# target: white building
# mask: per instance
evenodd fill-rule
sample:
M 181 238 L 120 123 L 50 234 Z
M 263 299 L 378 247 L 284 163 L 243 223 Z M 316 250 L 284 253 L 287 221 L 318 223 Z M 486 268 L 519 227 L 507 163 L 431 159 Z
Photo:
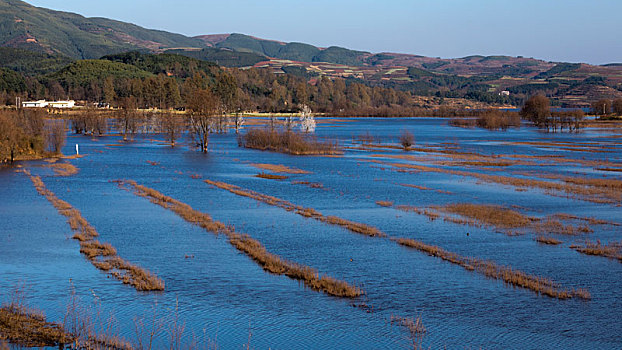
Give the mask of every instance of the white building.
M 48 102 L 47 102 L 44 100 L 39 100 L 37 101 L 26 101 L 22 102 L 22 108 L 44 108 L 48 106 Z
M 43 100 L 39 100 L 37 101 L 26 101 L 22 102 L 22 108 L 44 108 L 48 107 L 53 108 L 73 108 L 75 105 L 75 101 L 71 100 L 63 101 L 50 101 L 50 102 Z
M 48 105 L 49 107 L 54 108 L 73 108 L 75 105 L 75 101 L 71 100 L 66 100 L 68 101 L 59 101 L 49 102 Z

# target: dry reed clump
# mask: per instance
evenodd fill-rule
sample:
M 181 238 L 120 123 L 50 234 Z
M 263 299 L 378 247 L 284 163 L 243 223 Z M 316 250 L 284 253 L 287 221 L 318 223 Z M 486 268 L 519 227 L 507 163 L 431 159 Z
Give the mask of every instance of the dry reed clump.
M 256 175 L 255 176 L 255 177 L 267 179 L 279 180 L 283 180 L 288 179 L 288 176 L 278 175 L 270 174 L 262 172 Z
M 392 207 L 394 203 L 395 202 L 389 201 L 376 201 L 376 204 L 380 206 L 387 207 Z
M 571 248 L 581 253 L 588 255 L 602 256 L 613 259 L 616 259 L 620 262 L 622 262 L 622 242 L 612 242 L 608 244 L 603 244 L 599 241 L 595 242 L 587 241 L 582 246 L 578 245 L 572 245 Z
M 254 167 L 261 169 L 270 171 L 278 173 L 295 174 L 310 174 L 311 172 L 291 167 L 288 167 L 284 165 L 271 164 L 259 163 L 253 163 L 249 165 L 251 165 Z
M 417 339 L 423 336 L 427 331 L 424 325 L 420 316 L 415 319 L 408 317 L 403 317 L 395 315 L 391 315 L 390 320 L 390 324 L 396 324 L 400 326 L 404 327 L 408 330 L 410 334 L 413 339 Z
M 305 181 L 293 181 L 292 184 L 296 184 L 305 185 L 311 188 L 320 189 L 324 188 L 324 185 L 321 183 Z
M 209 180 L 204 180 L 204 182 L 215 187 L 226 190 L 237 195 L 253 199 L 265 203 L 269 205 L 276 206 L 308 218 L 312 218 L 319 221 L 343 227 L 353 232 L 374 237 L 381 237 L 386 235 L 376 228 L 368 225 L 351 221 L 334 216 L 325 216 L 314 209 L 310 208 L 305 208 L 275 197 L 266 195 L 255 191 L 244 189 L 234 185 L 222 182 Z
M 318 271 L 308 266 L 291 262 L 267 251 L 260 242 L 246 235 L 235 232 L 234 228 L 214 220 L 207 214 L 195 210 L 188 205 L 165 195 L 153 189 L 138 184 L 130 179 L 123 181 L 117 181 L 120 186 L 126 185 L 132 188 L 135 194 L 149 199 L 153 203 L 173 211 L 185 220 L 216 234 L 223 234 L 227 236 L 231 244 L 237 249 L 248 256 L 256 262 L 265 270 L 274 274 L 285 275 L 293 279 L 300 280 L 311 289 L 321 291 L 333 296 L 351 298 L 357 297 L 363 293 L 360 289 L 343 281 L 326 276 L 319 276 Z
M 515 270 L 507 266 L 498 265 L 493 262 L 470 257 L 464 257 L 452 252 L 447 251 L 437 246 L 429 245 L 417 240 L 401 238 L 396 241 L 397 243 L 404 246 L 418 250 L 432 256 L 438 257 L 444 260 L 460 266 L 470 271 L 477 272 L 491 278 L 501 280 L 510 285 L 520 287 L 551 297 L 561 299 L 567 299 L 575 297 L 586 299 L 591 299 L 589 292 L 583 289 L 563 289 L 557 284 L 546 278 L 527 274 L 519 270 Z
M 164 282 L 152 273 L 142 268 L 132 264 L 124 260 L 118 256 L 115 248 L 111 245 L 107 243 L 101 243 L 94 238 L 99 236 L 98 232 L 88 222 L 77 209 L 73 208 L 70 204 L 60 199 L 52 192 L 47 189 L 40 177 L 31 175 L 27 170 L 23 170 L 30 178 L 39 194 L 43 195 L 58 211 L 62 215 L 66 217 L 67 221 L 74 233 L 73 238 L 79 241 L 80 246 L 80 250 L 95 267 L 109 273 L 116 278 L 140 291 L 159 291 L 164 290 L 165 286 Z
M 66 332 L 60 324 L 48 322 L 43 314 L 28 309 L 24 306 L 9 304 L 0 308 L 0 340 L 6 340 L 14 344 L 25 347 L 54 347 L 58 346 L 62 348 L 63 344 L 71 343 L 74 339 L 72 335 Z
M 275 130 L 254 128 L 247 131 L 247 133 L 239 138 L 239 144 L 244 147 L 248 148 L 273 151 L 296 155 L 323 155 L 342 154 L 337 143 L 328 141 L 322 142 L 305 135 L 289 131 L 280 132 Z
M 558 245 L 563 243 L 563 242 L 559 240 L 548 236 L 538 235 L 535 239 L 536 242 L 549 245 Z
M 53 170 L 57 176 L 70 176 L 74 175 L 78 173 L 78 168 L 72 164 L 68 163 L 53 163 L 48 165 Z

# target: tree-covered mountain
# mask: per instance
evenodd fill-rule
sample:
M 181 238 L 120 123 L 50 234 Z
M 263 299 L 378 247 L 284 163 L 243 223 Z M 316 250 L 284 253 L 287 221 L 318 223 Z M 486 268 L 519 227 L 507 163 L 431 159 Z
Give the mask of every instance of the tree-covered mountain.
M 205 44 L 218 48 L 241 52 L 248 52 L 273 58 L 304 62 L 326 62 L 347 65 L 359 66 L 364 64 L 364 57 L 370 53 L 359 51 L 351 50 L 334 46 L 324 49 L 319 48 L 308 44 L 294 42 L 288 43 L 257 38 L 242 34 L 235 33 L 228 35 L 221 35 L 213 36 L 209 35 L 196 37 L 204 41 Z
M 133 24 L 102 18 L 87 18 L 77 14 L 57 11 L 36 7 L 19 0 L 0 0 L 0 46 L 20 48 L 32 51 L 50 54 L 59 54 L 78 59 L 98 58 L 104 55 L 138 49 L 153 51 L 165 48 L 186 47 L 205 47 L 203 41 L 178 34 L 169 33 L 164 31 L 146 29 Z

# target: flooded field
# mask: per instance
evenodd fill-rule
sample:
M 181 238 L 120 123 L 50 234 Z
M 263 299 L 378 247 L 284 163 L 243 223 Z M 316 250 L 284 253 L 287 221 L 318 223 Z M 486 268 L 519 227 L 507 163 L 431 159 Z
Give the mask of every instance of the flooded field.
M 317 137 L 337 141 L 344 154 L 298 156 L 239 147 L 235 134 L 211 135 L 207 155 L 183 143 L 172 149 L 157 135 L 140 135 L 132 142 L 123 142 L 121 136 L 90 137 L 70 134 L 63 153 L 71 155 L 78 143 L 82 158 L 24 162 L 13 168 L 0 168 L 0 287 L 2 302 L 9 301 L 11 288 L 23 284 L 28 304 L 44 312 L 48 320 L 62 323 L 73 294 L 98 329 L 113 324 L 107 331 L 136 344 L 155 334 L 155 348 L 168 347 L 175 335 L 185 344 L 199 344 L 198 348 L 242 349 L 394 349 L 398 348 L 569 349 L 622 349 L 622 213 L 622 141 L 619 128 L 588 128 L 579 133 L 543 133 L 529 127 L 503 132 L 450 127 L 445 119 L 356 119 L 318 119 Z M 403 129 L 415 135 L 415 144 L 405 151 L 397 141 Z

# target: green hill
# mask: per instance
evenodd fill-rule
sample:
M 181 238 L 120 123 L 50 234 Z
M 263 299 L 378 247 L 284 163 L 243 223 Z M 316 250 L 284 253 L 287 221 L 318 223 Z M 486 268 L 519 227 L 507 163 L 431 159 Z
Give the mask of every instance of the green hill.
M 101 59 L 125 64 L 134 66 L 144 71 L 154 74 L 163 74 L 172 75 L 176 77 L 184 78 L 192 76 L 197 71 L 202 71 L 209 74 L 215 70 L 220 70 L 219 66 L 213 63 L 200 60 L 180 55 L 166 53 L 160 54 L 153 54 L 143 53 L 135 51 L 112 55 L 108 55 L 101 58 Z
M 209 48 L 199 50 L 187 50 L 179 49 L 167 50 L 166 53 L 187 56 L 199 60 L 212 62 L 219 65 L 227 67 L 243 67 L 252 66 L 257 63 L 268 60 L 268 57 L 252 52 L 248 52 L 232 51 L 227 49 Z
M 114 62 L 107 60 L 81 60 L 73 63 L 53 74 L 47 76 L 47 80 L 57 81 L 66 86 L 86 86 L 93 82 L 100 82 L 110 77 L 114 79 L 121 79 L 144 78 L 154 75 L 152 73 L 142 70 L 135 66 L 118 62 Z
M 163 48 L 184 47 L 205 47 L 204 43 L 200 40 L 162 31 L 146 29 L 132 24 L 101 18 L 87 18 L 77 14 L 56 11 L 32 6 L 22 1 L 16 0 L 0 0 L 0 46 L 26 49 L 32 51 L 50 54 L 59 54 L 78 59 L 98 58 L 104 55 L 138 49 L 155 50 Z
M 223 48 L 239 52 L 252 53 L 259 55 L 280 59 L 305 62 L 326 62 L 347 65 L 359 66 L 363 64 L 363 55 L 367 54 L 366 52 L 351 50 L 334 46 L 326 49 L 321 49 L 309 44 L 299 43 L 294 42 L 290 43 L 284 43 L 276 41 L 261 39 L 242 34 L 234 33 L 214 45 L 217 48 Z
M 26 50 L 4 47 L 0 47 L 0 67 L 5 68 L 30 76 L 49 73 L 57 71 L 72 62 L 74 60 L 67 57 L 58 55 L 58 56 L 34 52 Z

